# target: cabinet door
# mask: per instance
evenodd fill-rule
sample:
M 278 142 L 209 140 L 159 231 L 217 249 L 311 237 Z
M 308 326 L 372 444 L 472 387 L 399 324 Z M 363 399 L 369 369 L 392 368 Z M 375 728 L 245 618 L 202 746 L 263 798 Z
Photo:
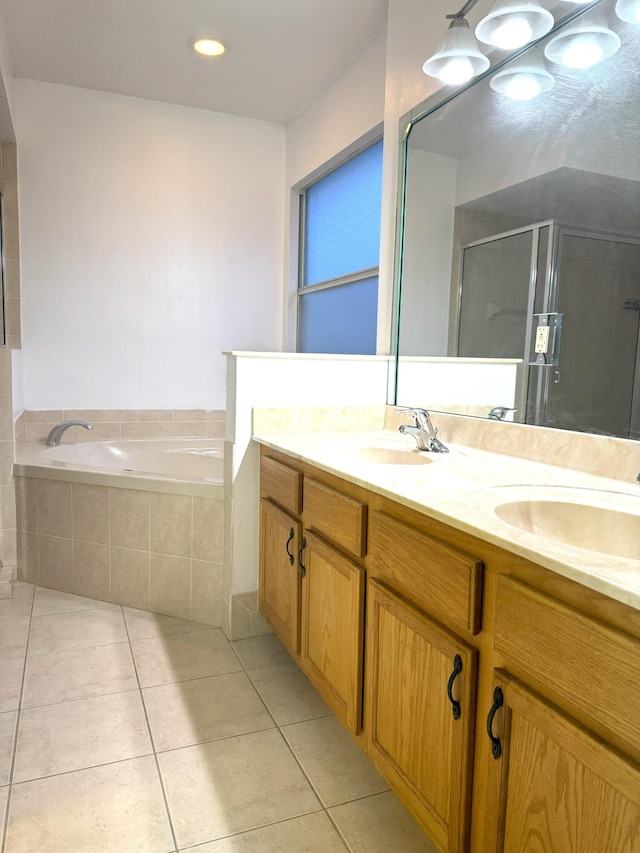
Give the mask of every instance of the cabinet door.
M 461 853 L 468 850 L 469 838 L 473 734 L 476 682 L 476 651 L 380 583 L 371 580 L 368 587 L 367 614 L 366 730 L 370 757 L 441 850 Z
M 345 557 L 318 537 L 305 531 L 303 542 L 304 563 L 306 571 L 303 578 L 303 604 L 301 660 L 307 674 L 343 723 L 356 735 L 361 731 L 364 616 L 364 570 Z
M 494 739 L 493 754 L 499 781 L 495 786 L 495 811 L 488 815 L 484 849 L 503 853 L 529 853 L 533 851 L 557 853 L 640 853 L 640 768 L 564 713 L 503 673 L 497 672 L 493 710 L 487 722 L 487 730 Z
M 260 587 L 259 592 L 260 610 L 278 636 L 291 652 L 297 655 L 300 647 L 300 570 L 297 556 L 299 552 L 301 524 L 264 498 L 261 502 L 260 547 Z

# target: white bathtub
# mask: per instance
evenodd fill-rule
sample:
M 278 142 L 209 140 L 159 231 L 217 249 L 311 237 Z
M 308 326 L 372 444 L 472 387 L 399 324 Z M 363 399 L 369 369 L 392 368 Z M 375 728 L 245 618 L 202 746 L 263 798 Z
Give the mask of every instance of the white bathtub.
M 16 476 L 42 477 L 118 487 L 192 494 L 203 494 L 213 486 L 223 488 L 223 440 L 186 438 L 182 439 L 148 439 L 81 442 L 50 447 L 38 442 L 17 445 L 14 472 Z

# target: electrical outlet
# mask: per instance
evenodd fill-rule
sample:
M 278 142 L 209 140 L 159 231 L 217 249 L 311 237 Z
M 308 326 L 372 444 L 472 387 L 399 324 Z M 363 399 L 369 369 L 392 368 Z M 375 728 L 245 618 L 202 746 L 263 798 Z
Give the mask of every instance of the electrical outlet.
M 537 328 L 535 342 L 535 353 L 547 353 L 549 341 L 549 326 L 538 326 Z

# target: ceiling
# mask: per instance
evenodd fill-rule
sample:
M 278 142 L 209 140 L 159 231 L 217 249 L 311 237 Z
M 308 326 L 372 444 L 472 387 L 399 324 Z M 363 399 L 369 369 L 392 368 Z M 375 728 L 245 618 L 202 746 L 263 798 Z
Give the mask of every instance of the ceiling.
M 387 0 L 2 0 L 14 76 L 136 97 L 287 124 L 336 80 L 370 39 L 387 23 Z M 200 33 L 213 35 L 227 45 L 227 52 L 218 59 L 198 56 L 186 46 L 189 38 Z

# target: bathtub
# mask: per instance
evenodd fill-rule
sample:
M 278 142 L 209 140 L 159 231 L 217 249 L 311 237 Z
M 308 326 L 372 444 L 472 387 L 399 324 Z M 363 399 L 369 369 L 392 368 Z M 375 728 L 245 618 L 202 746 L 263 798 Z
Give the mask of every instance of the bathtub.
M 124 488 L 154 489 L 181 494 L 196 494 L 213 497 L 215 486 L 223 488 L 223 440 L 187 438 L 183 439 L 146 439 L 81 442 L 50 447 L 38 442 L 17 444 L 14 476 L 45 476 L 54 479 Z
M 219 626 L 221 622 L 224 530 L 223 442 L 212 438 L 94 441 L 48 447 L 42 441 L 16 444 L 15 476 L 19 578 L 46 587 L 140 609 Z

